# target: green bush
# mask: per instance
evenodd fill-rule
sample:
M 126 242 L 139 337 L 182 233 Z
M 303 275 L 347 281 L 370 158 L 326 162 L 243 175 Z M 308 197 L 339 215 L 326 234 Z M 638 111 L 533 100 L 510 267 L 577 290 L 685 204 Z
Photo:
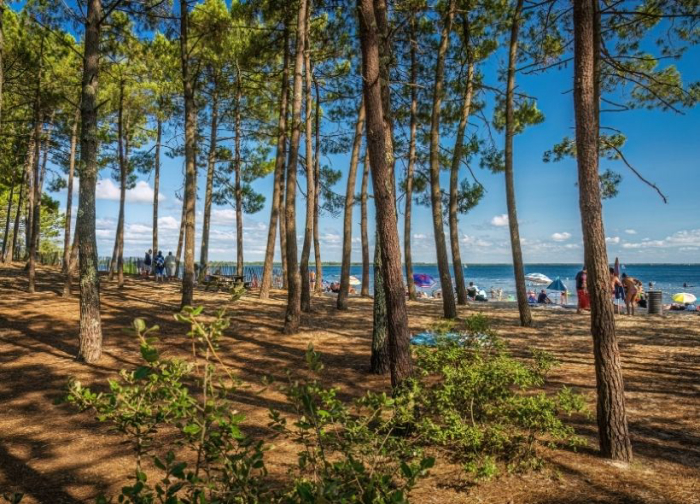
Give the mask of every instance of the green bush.
M 265 445 L 246 436 L 242 430 L 243 415 L 237 413 L 233 396 L 238 381 L 218 356 L 218 342 L 229 323 L 221 312 L 210 325 L 200 322 L 201 308 L 185 310 L 175 318 L 190 325 L 188 336 L 192 343 L 191 360 L 164 357 L 158 350 L 157 327 L 148 328 L 140 318 L 134 322 L 133 331 L 139 342 L 143 364 L 132 371 L 121 371 L 117 380 L 110 380 L 108 392 L 96 392 L 72 380 L 65 400 L 83 410 L 91 410 L 99 421 L 108 423 L 132 442 L 135 459 L 134 475 L 129 485 L 123 487 L 116 502 L 135 504 L 210 504 L 217 503 L 274 504 L 353 502 L 371 504 L 408 503 L 408 493 L 433 465 L 433 459 L 425 457 L 406 440 L 393 436 L 391 411 L 394 401 L 383 394 L 369 394 L 350 406 L 337 399 L 337 389 L 322 387 L 317 379 L 296 381 L 290 374 L 284 391 L 295 413 L 291 422 L 277 411 L 270 411 L 272 432 L 298 442 L 303 448 L 286 487 L 273 489 L 264 464 Z M 309 368 L 316 375 L 323 369 L 318 354 L 310 347 L 306 355 Z M 176 436 L 156 437 L 165 428 L 176 430 Z M 146 469 L 143 462 L 146 456 L 152 457 L 154 469 Z M 113 502 L 101 496 L 99 503 Z
M 467 331 L 459 342 L 438 340 L 437 348 L 419 347 L 415 350 L 416 376 L 409 383 L 398 399 L 399 408 L 396 421 L 412 430 L 415 437 L 423 444 L 442 446 L 452 458 L 464 464 L 466 470 L 478 477 L 490 477 L 498 473 L 497 462 L 506 466 L 510 471 L 537 467 L 540 462 L 537 452 L 538 445 L 560 443 L 575 447 L 582 443 L 570 426 L 565 425 L 561 419 L 562 415 L 584 410 L 584 400 L 570 389 L 564 388 L 556 394 L 546 394 L 541 390 L 547 373 L 555 364 L 553 357 L 545 352 L 535 352 L 531 362 L 522 362 L 513 358 L 489 327 L 488 320 L 480 315 L 475 315 L 466 320 Z

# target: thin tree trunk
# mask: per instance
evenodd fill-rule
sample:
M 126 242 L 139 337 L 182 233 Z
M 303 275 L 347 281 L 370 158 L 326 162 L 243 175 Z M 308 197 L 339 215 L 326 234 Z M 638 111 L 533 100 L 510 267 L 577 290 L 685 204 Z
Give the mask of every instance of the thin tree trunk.
M 217 133 L 218 127 L 218 85 L 217 80 L 215 77 L 213 83 L 214 87 L 211 102 L 211 123 L 207 173 L 203 219 L 200 253 L 200 274 L 205 274 L 207 269 L 211 215 L 213 192 L 213 186 L 216 163 Z
M 467 305 L 467 294 L 464 277 L 464 272 L 461 257 L 458 223 L 458 201 L 459 179 L 459 170 L 462 159 L 464 136 L 471 108 L 473 89 L 473 65 L 470 61 L 468 65 L 466 87 L 462 105 L 460 121 L 457 128 L 450 175 L 449 218 L 450 239 L 454 274 L 456 283 L 457 301 L 459 305 Z
M 271 210 L 263 271 L 259 297 L 263 299 L 268 299 L 273 277 L 273 271 L 274 253 L 279 215 L 282 204 L 286 150 L 286 137 L 288 105 L 289 69 L 289 30 L 285 25 L 284 40 L 284 58 L 280 96 L 277 138 L 277 145 Z M 285 249 L 281 247 L 281 256 L 285 258 Z
M 408 326 L 397 221 L 393 169 L 393 146 L 391 142 L 390 107 L 387 60 L 390 56 L 389 51 L 386 5 L 384 0 L 358 0 L 362 54 L 363 89 L 365 98 L 367 139 L 377 215 L 377 231 L 379 236 L 382 261 L 382 277 L 384 282 L 387 307 L 387 320 L 392 387 L 399 387 L 412 373 Z M 380 59 L 380 33 L 384 36 Z
M 20 186 L 20 190 L 13 228 L 13 234 L 10 246 L 7 252 L 8 261 L 12 263 L 15 259 L 15 255 L 21 218 L 21 213 L 23 205 L 24 192 L 26 187 L 25 182 L 26 172 L 24 172 Z
M 72 210 L 73 188 L 75 169 L 75 163 L 77 150 L 78 132 L 78 128 L 80 117 L 80 108 L 76 109 L 74 120 L 71 131 L 71 138 L 69 160 L 69 167 L 66 206 L 64 233 L 64 243 L 62 272 L 68 285 L 68 293 L 64 290 L 64 296 L 70 295 L 70 279 L 68 278 L 71 252 L 71 228 Z
M 376 374 L 386 374 L 390 368 L 390 360 L 387 333 L 387 314 L 386 297 L 384 291 L 384 283 L 382 277 L 382 266 L 380 240 L 379 234 L 375 234 L 374 273 L 373 325 L 370 367 L 370 372 Z
M 363 174 L 361 185 L 361 238 L 362 260 L 362 274 L 361 297 L 369 297 L 369 253 L 368 230 L 368 185 L 370 168 L 369 151 L 366 150 L 364 159 Z
M 359 163 L 360 153 L 362 143 L 365 115 L 364 99 L 362 98 L 358 112 L 358 116 L 355 127 L 355 132 L 351 156 L 347 183 L 344 214 L 343 241 L 341 269 L 340 288 L 337 300 L 337 309 L 342 310 L 347 310 L 348 298 L 350 285 L 349 280 L 350 275 L 352 244 L 352 219 L 353 215 L 357 167 Z
M 307 0 L 300 0 L 297 27 L 297 36 L 295 58 L 292 109 L 292 132 L 287 170 L 286 185 L 286 201 L 285 210 L 286 232 L 287 274 L 288 300 L 284 328 L 284 333 L 293 334 L 298 332 L 300 323 L 301 281 L 298 265 L 296 235 L 296 196 L 297 170 L 301 128 L 302 88 L 302 84 L 304 57 L 304 35 L 306 31 L 306 8 Z
M 93 363 L 100 359 L 102 351 L 102 335 L 100 313 L 100 292 L 95 224 L 95 197 L 98 167 L 97 153 L 98 143 L 97 99 L 100 52 L 100 36 L 102 12 L 102 0 L 89 0 L 87 4 L 87 15 L 85 27 L 81 109 L 81 160 L 79 174 L 79 205 L 76 231 L 79 235 L 80 289 L 80 330 L 78 358 L 88 363 Z
M 118 228 L 117 264 L 118 282 L 118 288 L 124 288 L 124 256 L 123 258 L 124 244 L 125 208 L 126 189 L 127 179 L 129 172 L 129 146 L 128 133 L 124 133 L 128 136 L 124 139 L 124 166 L 121 172 L 120 189 L 120 207 L 119 211 L 120 221 Z M 153 258 L 157 252 L 154 251 Z M 127 132 L 128 130 L 128 121 L 127 123 Z
M 24 231 L 25 235 L 25 248 L 23 256 L 28 258 L 31 236 L 31 232 L 33 228 L 34 187 L 35 183 L 34 175 L 34 171 L 36 148 L 37 139 L 36 134 L 36 128 L 32 128 L 32 130 L 29 142 L 27 155 L 25 159 L 25 164 L 24 168 L 25 174 L 24 181 L 25 191 L 25 227 Z
M 157 132 L 155 149 L 154 170 L 154 189 L 153 212 L 152 237 L 152 250 L 157 254 L 159 244 L 158 241 L 158 224 L 159 202 L 160 167 L 161 161 L 162 127 L 162 120 L 159 115 L 157 118 Z M 152 261 L 152 273 L 155 274 L 155 261 Z
M 189 66 L 188 25 L 189 17 L 187 0 L 180 0 L 180 25 L 181 65 L 184 101 L 185 141 L 185 192 L 184 196 L 185 208 L 185 230 L 184 269 L 181 307 L 189 306 L 193 304 L 195 277 L 194 259 L 195 233 L 196 178 L 197 174 L 196 159 L 196 111 L 194 83 Z
M 244 273 L 243 238 L 243 208 L 241 180 L 241 119 L 240 104 L 242 95 L 241 86 L 241 74 L 239 69 L 237 73 L 235 104 L 235 115 L 234 119 L 235 123 L 234 167 L 235 173 L 236 223 L 237 253 L 237 275 L 241 277 Z
M 119 251 L 122 247 L 124 236 L 124 220 L 127 173 L 125 150 L 124 144 L 125 140 L 124 109 L 124 81 L 121 80 L 119 90 L 119 102 L 117 128 L 118 138 L 118 158 L 119 172 L 120 194 L 118 218 L 112 257 L 108 277 L 109 281 L 113 281 L 113 276 L 115 272 L 118 274 L 118 284 L 119 288 L 123 287 L 123 269 L 120 269 Z
M 574 1 L 574 94 L 579 195 L 588 289 L 591 299 L 591 332 L 593 337 L 597 395 L 597 419 L 601 454 L 605 457 L 628 462 L 632 460 L 632 449 L 628 430 L 620 355 L 616 337 L 613 307 L 610 301 L 609 277 L 599 180 L 599 95 L 598 58 L 600 30 L 600 23 L 596 7 L 596 0 Z
M 416 300 L 416 289 L 413 277 L 412 248 L 411 246 L 413 189 L 416 155 L 416 142 L 418 118 L 418 91 L 417 84 L 418 74 L 416 28 L 416 19 L 412 14 L 410 25 L 410 70 L 411 74 L 410 78 L 411 94 L 409 147 L 406 180 L 406 193 L 404 219 L 404 259 L 409 299 Z
M 517 62 L 518 40 L 523 0 L 518 0 L 512 22 L 509 52 L 506 98 L 505 169 L 506 193 L 510 235 L 518 305 L 521 325 L 525 327 L 532 325 L 532 319 L 527 297 L 524 273 L 524 269 L 517 216 L 514 182 L 513 165 L 514 108 L 515 68 Z
M 30 207 L 31 217 L 31 226 L 28 230 L 29 235 L 28 288 L 28 293 L 35 293 L 35 280 L 36 258 L 38 250 L 38 239 L 40 231 L 41 169 L 41 134 L 42 130 L 41 99 L 42 73 L 44 40 L 42 37 L 38 68 L 37 69 L 37 77 L 35 98 L 34 105 L 34 151 L 32 203 Z
M 183 198 L 183 203 L 182 207 L 180 228 L 178 238 L 178 243 L 176 251 L 176 277 L 178 277 L 180 272 L 180 267 L 182 254 L 184 245 L 185 226 L 186 204 Z
M 63 297 L 66 298 L 71 296 L 72 292 L 72 279 L 78 259 L 78 235 L 77 229 L 73 236 L 73 243 L 69 250 L 68 260 L 64 278 Z
M 15 184 L 13 183 L 10 188 L 10 192 L 8 200 L 7 212 L 6 217 L 5 230 L 3 238 L 2 251 L 2 262 L 6 262 L 6 256 L 7 246 L 10 229 L 11 215 Z
M 300 265 L 301 289 L 301 311 L 306 312 L 311 312 L 311 293 L 309 269 L 310 254 L 313 238 L 314 214 L 314 207 L 316 202 L 314 173 L 315 169 L 313 157 L 313 120 L 312 71 L 310 56 L 311 47 L 308 29 L 311 9 L 310 2 L 307 2 L 306 11 L 306 24 L 307 30 L 305 34 L 306 48 L 304 54 L 306 94 L 305 117 L 305 139 L 307 194 L 306 217 L 306 223 Z
M 279 204 L 280 208 L 279 229 L 280 237 L 280 250 L 282 273 L 282 289 L 287 290 L 288 272 L 287 264 L 286 227 L 286 201 L 285 197 L 286 187 L 286 165 L 285 170 L 280 181 L 280 194 L 279 196 L 280 200 Z
M 320 193 L 320 92 L 317 80 L 314 78 L 314 84 L 316 96 L 315 113 L 315 141 L 314 164 L 315 195 L 314 202 L 314 222 L 313 227 L 314 247 L 316 271 L 315 291 L 320 294 L 323 293 L 323 271 L 319 233 Z
M 440 161 L 439 157 L 440 139 L 440 119 L 444 82 L 444 65 L 449 43 L 451 28 L 456 6 L 456 0 L 450 0 L 442 31 L 435 69 L 435 75 L 430 138 L 430 182 L 433 224 L 436 248 L 437 262 L 442 290 L 443 310 L 445 318 L 451 319 L 457 316 L 445 238 L 442 207 L 442 194 L 440 186 Z
M 52 111 L 47 125 L 43 147 L 43 151 L 39 179 L 38 191 L 39 197 L 36 201 L 38 207 L 37 211 L 40 217 L 41 211 L 41 196 L 43 193 L 43 188 L 47 167 L 49 151 L 50 151 L 51 141 L 55 111 Z M 41 232 L 40 234 L 40 230 L 37 234 L 35 247 L 38 255 L 40 248 Z

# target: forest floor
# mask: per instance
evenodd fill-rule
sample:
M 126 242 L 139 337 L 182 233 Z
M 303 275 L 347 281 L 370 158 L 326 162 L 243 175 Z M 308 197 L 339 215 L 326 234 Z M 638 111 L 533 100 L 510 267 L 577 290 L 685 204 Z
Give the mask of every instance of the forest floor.
M 172 319 L 179 302 L 179 287 L 130 277 L 121 291 L 113 282 L 102 282 L 102 319 L 104 335 L 104 356 L 96 366 L 77 363 L 78 298 L 63 299 L 59 294 L 62 284 L 58 271 L 46 267 L 38 270 L 37 294 L 26 294 L 26 275 L 18 265 L 0 267 L 0 494 L 11 490 L 25 493 L 24 503 L 92 503 L 98 494 L 115 495 L 134 471 L 131 450 L 120 435 L 67 405 L 55 405 L 71 376 L 88 385 L 103 384 L 123 368 L 133 368 L 139 364 L 138 348 L 133 337 L 123 331 L 137 316 L 159 325 L 170 352 L 187 351 L 186 328 Z M 510 475 L 473 485 L 457 467 L 441 459 L 412 494 L 413 503 L 700 503 L 700 316 L 670 316 L 661 317 L 618 317 L 617 323 L 626 389 L 627 410 L 635 458 L 630 466 L 608 463 L 598 456 L 595 417 L 576 416 L 570 421 L 589 444 L 578 451 L 545 451 L 546 468 L 523 475 Z M 233 321 L 222 342 L 222 358 L 249 386 L 236 394 L 250 434 L 267 436 L 268 408 L 286 409 L 282 394 L 272 388 L 258 394 L 261 379 L 268 374 L 284 381 L 286 369 L 303 370 L 305 350 L 310 341 L 323 356 L 326 380 L 340 388 L 342 397 L 358 397 L 368 390 L 387 390 L 389 377 L 368 375 L 372 300 L 352 298 L 348 312 L 336 312 L 332 297 L 313 298 L 314 313 L 302 317 L 302 333 L 290 337 L 280 333 L 285 309 L 284 292 L 275 292 L 265 303 L 250 295 L 231 305 L 226 294 L 196 292 L 196 301 L 210 313 L 225 306 Z M 460 308 L 460 316 L 476 311 L 487 313 L 515 356 L 522 355 L 532 346 L 553 352 L 562 364 L 548 376 L 553 386 L 569 385 L 586 394 L 590 407 L 595 411 L 595 376 L 587 317 L 570 310 L 534 310 L 535 328 L 518 328 L 516 308 L 485 303 Z M 440 303 L 409 302 L 411 331 L 418 332 L 430 327 L 440 316 Z M 294 445 L 279 443 L 265 456 L 272 476 L 283 477 L 296 458 Z

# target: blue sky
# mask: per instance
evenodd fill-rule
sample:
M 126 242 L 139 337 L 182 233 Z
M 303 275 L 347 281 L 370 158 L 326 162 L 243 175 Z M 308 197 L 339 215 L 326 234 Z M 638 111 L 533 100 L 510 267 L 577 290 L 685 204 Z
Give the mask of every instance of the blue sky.
M 671 112 L 638 110 L 604 115 L 601 124 L 622 130 L 628 138 L 624 153 L 632 164 L 649 179 L 657 183 L 668 197 L 668 204 L 664 204 L 654 191 L 642 183 L 620 162 L 601 161 L 601 169 L 612 168 L 624 175 L 618 197 L 604 202 L 605 225 L 609 255 L 627 263 L 650 262 L 698 263 L 700 259 L 700 134 L 700 108 L 696 107 L 682 115 Z M 571 67 L 560 71 L 553 70 L 544 75 L 519 77 L 519 90 L 538 97 L 538 106 L 545 113 L 546 122 L 530 128 L 515 139 L 515 179 L 520 228 L 526 262 L 581 262 L 583 256 L 575 161 L 567 160 L 557 163 L 543 163 L 541 154 L 565 136 L 573 136 L 572 71 Z M 473 169 L 487 191 L 479 206 L 460 218 L 462 258 L 465 263 L 509 263 L 510 254 L 503 175 L 481 170 L 475 160 Z M 141 255 L 151 244 L 152 180 L 141 175 L 137 188 L 129 193 L 126 215 L 125 255 Z M 160 223 L 161 247 L 165 252 L 176 249 L 181 207 L 174 193 L 181 185 L 183 159 L 164 158 L 161 186 Z M 118 210 L 118 189 L 105 170 L 98 188 L 97 223 L 99 254 L 105 256 L 111 254 Z M 213 213 L 210 258 L 214 260 L 236 260 L 235 217 L 232 207 L 215 207 Z M 270 208 L 267 203 L 260 213 L 244 216 L 244 254 L 247 261 L 261 260 L 265 249 Z M 435 262 L 435 250 L 430 209 L 418 206 L 414 212 L 413 231 L 413 255 L 416 262 Z M 323 260 L 339 261 L 342 244 L 342 218 L 322 216 L 320 222 Z M 679 65 L 686 81 L 700 80 L 700 50 L 693 48 Z M 344 172 L 335 190 L 344 194 L 349 155 L 327 157 L 326 162 Z M 359 237 L 359 208 L 357 204 L 353 217 L 353 261 L 361 260 Z M 199 251 L 203 200 L 204 174 L 200 173 L 198 188 L 200 197 L 197 206 L 197 258 Z M 272 176 L 253 183 L 255 189 L 271 199 Z M 298 198 L 298 233 L 301 244 L 304 225 L 303 198 Z M 470 131 L 486 136 L 485 126 L 473 120 Z M 374 211 L 370 209 L 370 233 L 372 237 Z M 495 85 L 496 76 L 486 74 L 486 81 Z M 442 178 L 442 187 L 447 188 L 448 176 L 446 172 Z M 452 146 L 452 138 L 443 138 L 445 145 Z M 359 193 L 361 171 L 356 184 Z

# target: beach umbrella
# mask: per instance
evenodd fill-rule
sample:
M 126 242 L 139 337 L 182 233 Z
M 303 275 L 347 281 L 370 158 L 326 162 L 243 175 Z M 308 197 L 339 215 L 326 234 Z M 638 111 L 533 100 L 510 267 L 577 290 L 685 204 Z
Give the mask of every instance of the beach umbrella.
M 692 294 L 688 293 L 678 293 L 673 295 L 673 301 L 677 303 L 684 304 L 691 304 L 695 302 L 696 300 L 696 296 Z
M 422 288 L 429 288 L 435 286 L 437 282 L 434 278 L 429 275 L 425 274 L 414 274 L 413 277 L 415 286 Z
M 558 278 L 550 284 L 547 288 L 547 290 L 550 290 L 562 292 L 567 292 L 568 290 L 565 284 Z
M 553 282 L 550 278 L 543 274 L 539 273 L 532 273 L 525 276 L 525 280 L 532 283 L 537 284 L 544 285 L 548 285 Z
M 361 285 L 362 282 L 356 276 L 352 276 L 352 274 L 349 278 L 349 285 L 354 286 Z

